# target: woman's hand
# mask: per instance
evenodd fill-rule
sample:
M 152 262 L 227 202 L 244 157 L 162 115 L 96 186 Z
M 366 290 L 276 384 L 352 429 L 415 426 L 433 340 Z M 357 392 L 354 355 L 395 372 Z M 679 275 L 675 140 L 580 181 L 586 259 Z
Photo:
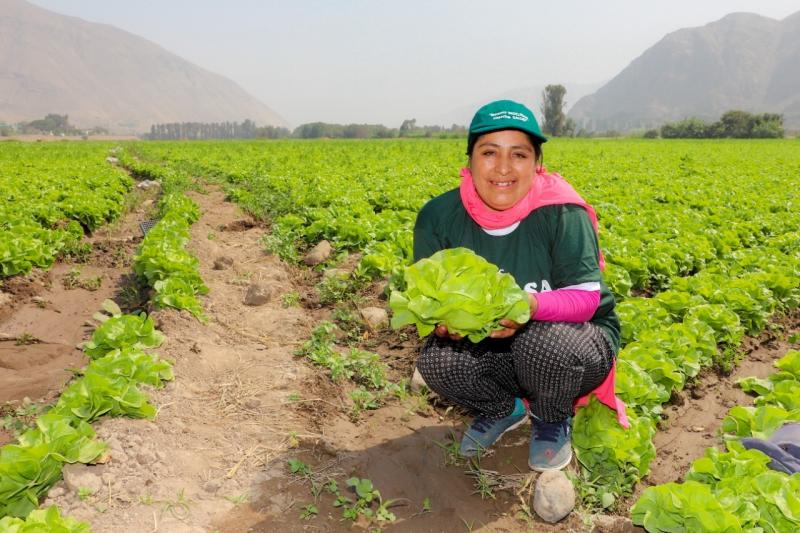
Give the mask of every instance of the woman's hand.
M 448 338 L 454 341 L 459 341 L 463 339 L 463 336 L 455 333 L 451 334 L 448 330 L 446 326 L 442 324 L 440 324 L 435 327 L 434 332 L 435 335 L 442 338 Z
M 513 336 L 523 325 L 509 319 L 504 319 L 498 323 L 505 328 L 494 331 L 489 334 L 489 338 L 501 339 Z M 531 318 L 535 314 L 538 308 L 538 302 L 533 293 L 528 293 L 529 303 L 531 311 Z

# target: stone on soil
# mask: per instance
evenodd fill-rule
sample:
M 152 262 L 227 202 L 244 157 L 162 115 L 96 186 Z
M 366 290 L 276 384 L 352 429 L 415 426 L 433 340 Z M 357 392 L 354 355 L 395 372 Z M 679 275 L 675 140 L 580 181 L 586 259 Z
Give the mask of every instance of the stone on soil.
M 229 257 L 225 256 L 220 256 L 215 259 L 213 265 L 213 270 L 225 270 L 229 268 L 233 265 L 233 259 Z
M 598 515 L 593 518 L 594 529 L 592 529 L 592 533 L 626 533 L 643 532 L 645 530 L 634 525 L 628 517 L 609 515 Z
M 153 180 L 145 180 L 143 181 L 142 181 L 137 184 L 137 188 L 146 190 L 152 188 L 159 188 L 161 187 L 161 183 L 157 181 Z
M 270 286 L 254 282 L 249 286 L 244 300 L 244 304 L 250 306 L 260 306 L 269 302 L 273 296 L 273 292 Z
M 332 252 L 332 246 L 327 240 L 323 240 L 311 249 L 306 255 L 303 260 L 306 265 L 311 266 L 321 264 L 329 258 Z
M 425 381 L 419 370 L 415 366 L 414 372 L 412 378 L 410 382 L 410 387 L 412 391 L 416 393 L 421 392 L 424 388 L 430 390 L 430 388 Z
M 537 480 L 534 492 L 533 507 L 537 514 L 546 522 L 555 523 L 568 516 L 575 506 L 575 493 L 572 484 L 564 473 L 559 470 L 543 472 Z
M 89 489 L 94 493 L 98 492 L 102 487 L 102 480 L 98 475 L 91 471 L 92 467 L 82 464 L 76 463 L 64 466 L 63 471 L 64 480 L 69 490 L 76 492 L 82 488 Z
M 368 326 L 373 330 L 380 329 L 383 325 L 388 325 L 389 321 L 388 314 L 385 309 L 377 307 L 367 307 L 360 310 L 361 315 Z

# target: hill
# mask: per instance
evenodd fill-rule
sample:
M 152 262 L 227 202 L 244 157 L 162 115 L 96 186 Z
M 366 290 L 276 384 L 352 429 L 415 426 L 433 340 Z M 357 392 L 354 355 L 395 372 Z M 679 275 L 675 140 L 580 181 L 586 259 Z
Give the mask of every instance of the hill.
M 647 50 L 614 78 L 594 93 L 581 99 L 574 105 L 569 114 L 580 126 L 590 130 L 628 130 L 634 128 L 659 126 L 665 122 L 691 117 L 714 121 L 727 110 L 738 109 L 759 113 L 768 112 L 783 113 L 787 128 L 800 129 L 800 12 L 779 21 L 750 13 L 733 13 L 702 27 L 682 29 L 669 34 Z
M 147 40 L 109 25 L 88 22 L 78 18 L 60 15 L 21 0 L 0 0 L 0 121 L 9 123 L 38 119 L 49 113 L 68 114 L 71 123 L 80 127 L 102 126 L 114 133 L 140 133 L 148 130 L 153 123 L 192 121 L 203 122 L 242 121 L 248 118 L 260 125 L 286 126 L 281 117 L 229 79 L 201 68 Z

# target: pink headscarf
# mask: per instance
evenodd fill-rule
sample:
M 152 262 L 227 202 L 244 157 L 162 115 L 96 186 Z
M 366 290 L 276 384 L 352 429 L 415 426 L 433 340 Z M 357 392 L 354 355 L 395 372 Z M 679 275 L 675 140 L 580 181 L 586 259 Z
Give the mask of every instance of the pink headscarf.
M 460 174 L 462 178 L 460 186 L 460 194 L 463 205 L 473 220 L 482 227 L 486 229 L 498 229 L 507 227 L 527 217 L 533 210 L 547 205 L 568 204 L 579 205 L 586 210 L 596 233 L 598 232 L 598 222 L 595 209 L 581 197 L 564 178 L 555 173 L 549 173 L 543 168 L 537 171 L 533 179 L 533 183 L 527 194 L 511 207 L 502 211 L 496 211 L 489 208 L 480 197 L 475 188 L 470 168 L 462 168 Z M 601 250 L 599 256 L 599 263 L 601 271 L 605 269 L 605 261 Z

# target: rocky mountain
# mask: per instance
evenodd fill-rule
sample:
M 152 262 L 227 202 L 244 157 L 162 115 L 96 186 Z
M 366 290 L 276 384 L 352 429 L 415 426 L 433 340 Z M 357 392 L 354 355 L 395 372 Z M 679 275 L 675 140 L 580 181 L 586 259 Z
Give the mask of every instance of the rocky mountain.
M 49 113 L 67 114 L 71 124 L 81 127 L 103 126 L 115 133 L 139 133 L 148 131 L 152 123 L 193 121 L 201 122 L 242 121 L 249 118 L 259 125 L 287 125 L 282 118 L 231 80 L 203 69 L 145 39 L 108 25 L 87 22 L 78 18 L 60 15 L 21 0 L 0 0 L 0 122 L 13 123 L 41 118 Z
M 692 117 L 714 122 L 726 111 L 736 109 L 757 113 L 783 113 L 785 126 L 791 129 L 800 129 L 800 11 L 780 21 L 749 13 L 733 13 L 702 27 L 682 29 L 669 34 L 647 50 L 614 78 L 594 93 L 577 101 L 568 114 L 582 127 L 595 131 L 656 127 L 666 122 Z

